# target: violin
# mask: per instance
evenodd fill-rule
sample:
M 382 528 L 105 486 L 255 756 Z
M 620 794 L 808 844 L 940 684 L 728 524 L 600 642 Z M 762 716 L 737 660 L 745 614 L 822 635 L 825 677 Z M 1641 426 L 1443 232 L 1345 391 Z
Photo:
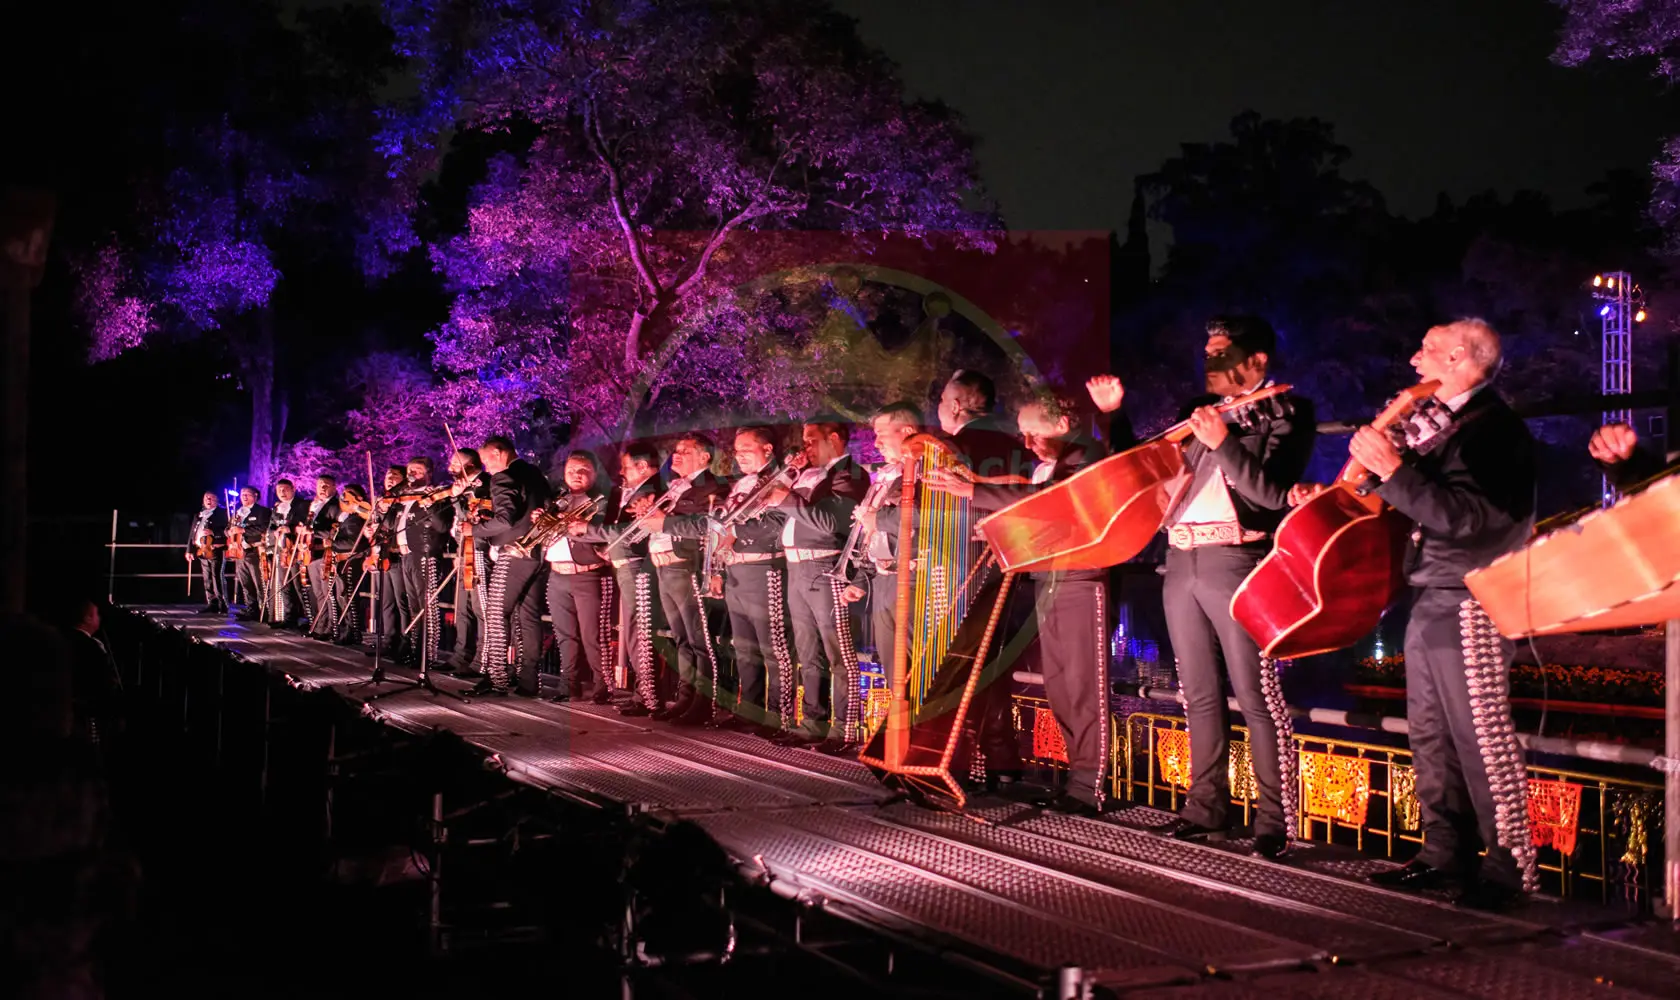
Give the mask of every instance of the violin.
M 226 532 L 226 558 L 232 560 L 240 560 L 244 558 L 245 551 L 244 540 L 244 529 L 240 527 L 229 527 Z
M 207 529 L 200 533 L 197 541 L 196 552 L 197 557 L 208 559 L 213 557 L 214 540 L 212 532 Z
M 297 533 L 297 539 L 294 545 L 293 558 L 298 567 L 307 567 L 313 560 L 312 546 L 313 542 L 313 530 L 305 526 L 299 526 Z
M 491 511 L 492 504 L 490 498 L 468 497 L 466 504 L 466 516 L 461 523 L 459 570 L 462 586 L 469 591 L 473 589 L 476 581 L 475 552 L 472 531 L 479 514 Z
M 339 526 L 335 521 L 323 545 L 323 551 L 322 555 L 324 571 L 323 578 L 329 581 L 329 587 L 332 573 L 333 575 L 335 556 L 334 545 Z
M 396 492 L 387 492 L 379 499 L 393 503 L 420 502 L 429 503 L 451 492 L 452 485 L 410 485 L 399 488 Z

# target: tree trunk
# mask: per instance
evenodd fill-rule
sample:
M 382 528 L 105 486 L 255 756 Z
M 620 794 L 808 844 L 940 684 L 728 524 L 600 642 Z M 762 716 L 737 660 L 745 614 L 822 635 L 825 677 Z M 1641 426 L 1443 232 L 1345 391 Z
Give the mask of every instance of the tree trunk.
M 265 306 L 258 310 L 256 321 L 257 328 L 250 356 L 246 360 L 246 382 L 251 394 L 252 420 L 249 448 L 248 483 L 265 492 L 269 486 L 276 454 L 274 389 L 275 373 L 275 349 L 272 308 Z

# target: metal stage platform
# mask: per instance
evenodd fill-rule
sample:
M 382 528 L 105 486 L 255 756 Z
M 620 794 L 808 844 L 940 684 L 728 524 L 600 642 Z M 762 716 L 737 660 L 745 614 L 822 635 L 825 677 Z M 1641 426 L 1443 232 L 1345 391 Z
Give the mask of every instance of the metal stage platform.
M 998 798 L 981 797 L 965 814 L 935 811 L 903 800 L 878 784 L 860 764 L 733 733 L 676 728 L 593 706 L 496 697 L 462 702 L 410 689 L 366 704 L 363 714 L 413 734 L 445 729 L 487 754 L 513 779 L 592 806 L 691 821 L 716 840 L 746 878 L 808 906 L 918 945 L 994 979 L 1002 996 L 1051 984 L 1049 995 L 1080 996 L 1076 982 L 1119 996 L 1200 998 L 1672 997 L 1680 993 L 1680 939 L 1668 924 L 1631 924 L 1609 911 L 1541 899 L 1499 916 L 1458 909 L 1444 900 L 1379 891 L 1359 879 L 1382 864 L 1336 848 L 1301 843 L 1285 865 L 1250 857 L 1240 839 L 1217 847 L 1180 843 L 1151 832 L 1170 816 L 1138 806 L 1096 820 L 1070 817 Z M 372 662 L 358 652 L 171 607 L 138 607 L 153 622 L 283 675 L 296 688 L 331 688 L 355 702 L 380 688 L 344 686 L 366 679 Z M 439 676 L 438 685 L 458 690 L 461 682 Z

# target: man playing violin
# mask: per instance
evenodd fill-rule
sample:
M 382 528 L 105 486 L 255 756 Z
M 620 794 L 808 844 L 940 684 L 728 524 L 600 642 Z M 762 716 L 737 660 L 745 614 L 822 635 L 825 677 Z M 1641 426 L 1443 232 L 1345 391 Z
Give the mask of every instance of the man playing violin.
M 450 535 L 453 507 L 448 501 L 450 490 L 432 485 L 434 464 L 431 458 L 421 456 L 410 459 L 406 466 L 406 484 L 400 489 L 404 499 L 397 504 L 396 541 L 401 560 L 402 577 L 400 615 L 407 640 L 398 643 L 398 659 L 405 662 L 418 662 L 423 649 L 427 664 L 437 663 L 441 636 L 441 625 L 438 605 L 439 563 Z
M 307 567 L 321 558 L 339 518 L 340 511 L 336 479 L 331 476 L 317 476 L 315 496 L 308 507 L 307 520 L 298 530 L 297 554 L 299 563 L 294 569 L 295 579 L 304 584 L 312 584 L 315 579 L 307 574 Z M 326 605 L 331 595 L 325 590 L 318 592 L 310 589 L 307 602 L 311 631 L 319 618 L 330 613 Z M 307 561 L 302 557 L 306 546 L 308 553 Z
M 1412 594 L 1404 647 L 1408 728 L 1426 844 L 1409 864 L 1370 876 L 1374 883 L 1395 888 L 1424 889 L 1462 883 L 1461 905 L 1502 909 L 1533 884 L 1535 856 L 1527 821 L 1527 780 L 1522 753 L 1512 735 L 1507 676 L 1513 651 L 1465 588 L 1464 575 L 1523 545 L 1532 533 L 1536 500 L 1533 442 L 1525 424 L 1488 385 L 1503 364 L 1500 336 L 1482 319 L 1463 319 L 1430 329 L 1411 362 L 1423 381 L 1440 381 L 1430 406 L 1419 406 L 1398 433 L 1404 445 L 1368 426 L 1355 431 L 1349 455 L 1382 482 L 1377 494 L 1416 523 L 1406 567 Z M 1621 442 L 1599 441 L 1600 451 L 1610 451 Z
M 322 540 L 322 558 L 312 561 L 307 569 L 311 590 L 318 605 L 318 612 L 307 633 L 314 639 L 349 644 L 348 635 L 355 629 L 353 611 L 346 608 L 347 588 L 354 586 L 359 576 L 350 574 L 350 554 L 355 548 L 365 524 L 366 495 L 361 486 L 346 483 L 339 495 L 336 521 Z M 332 566 L 327 565 L 330 551 Z
M 1267 386 L 1277 352 L 1274 328 L 1258 315 L 1217 317 L 1207 324 L 1204 362 L 1207 394 L 1192 401 L 1184 411 L 1195 437 L 1185 446 L 1184 463 L 1190 477 L 1164 521 L 1169 547 L 1165 564 L 1163 598 L 1169 636 L 1177 662 L 1190 734 L 1193 780 L 1178 819 L 1167 832 L 1176 838 L 1224 839 L 1229 811 L 1227 678 L 1247 724 L 1259 799 L 1254 822 L 1254 853 L 1271 859 L 1284 855 L 1294 823 L 1294 751 L 1292 729 L 1275 665 L 1262 659 L 1255 641 L 1230 615 L 1232 595 L 1269 551 L 1270 538 L 1287 511 L 1289 492 L 1305 472 L 1317 434 L 1311 401 L 1287 393 L 1234 411 L 1235 427 L 1216 409 Z
M 271 566 L 269 613 L 271 628 L 286 628 L 296 625 L 302 603 L 297 587 L 294 545 L 297 528 L 305 523 L 309 515 L 306 503 L 297 498 L 294 485 L 290 479 L 280 479 L 275 484 L 276 502 L 271 513 L 268 538 Z
M 594 704 L 608 704 L 611 699 L 611 684 L 603 669 L 603 634 L 611 607 L 612 584 L 611 561 L 602 546 L 565 536 L 551 543 L 541 555 L 549 567 L 546 594 L 560 665 L 562 684 L 557 700 L 581 697 L 585 681 L 592 680 Z M 569 453 L 563 465 L 562 479 L 567 491 L 563 499 L 563 509 L 574 512 L 590 502 L 598 504 L 592 521 L 597 522 L 603 517 L 596 461 L 592 452 L 580 450 Z
M 552 493 L 544 475 L 532 465 L 519 458 L 509 438 L 493 435 L 478 449 L 486 472 L 490 474 L 492 513 L 474 532 L 492 545 L 493 565 L 487 597 L 484 660 L 488 677 L 481 685 L 482 692 L 510 692 L 527 697 L 538 697 L 541 644 L 541 606 L 544 590 L 538 555 L 521 553 L 508 546 L 524 537 L 531 527 L 532 514 L 550 501 Z M 517 664 L 517 678 L 509 672 L 510 660 Z
M 785 512 L 765 507 L 759 515 L 739 520 L 720 542 L 713 561 L 713 593 L 721 591 L 728 612 L 739 699 L 735 717 L 721 723 L 722 727 L 769 736 L 779 729 L 783 683 L 791 683 L 792 662 L 788 654 L 784 556 L 781 541 Z M 740 428 L 733 438 L 733 457 L 742 475 L 733 483 L 715 518 L 734 513 L 774 477 L 778 466 L 775 430 L 764 425 Z M 674 537 L 702 539 L 708 530 L 711 516 L 664 517 L 661 529 Z M 773 658 L 776 671 L 766 680 L 766 666 Z
M 438 669 L 467 676 L 483 674 L 479 638 L 483 620 L 485 583 L 491 570 L 488 544 L 472 534 L 473 528 L 488 511 L 490 494 L 489 477 L 484 471 L 477 450 L 468 448 L 453 451 L 447 467 L 453 483 L 450 493 L 454 509 L 451 532 L 462 560 L 471 552 L 473 563 L 473 583 L 469 588 L 463 580 L 464 562 L 457 562 L 456 624 L 454 644 L 449 658 Z M 470 549 L 463 544 L 472 533 Z
M 384 644 L 378 651 L 381 655 L 394 656 L 401 633 L 401 608 L 404 602 L 401 556 L 395 537 L 399 508 L 392 498 L 398 496 L 407 479 L 406 467 L 393 465 L 384 470 L 381 496 L 371 502 L 364 527 L 362 544 L 355 551 L 365 556 L 364 564 L 377 599 L 377 621 L 369 621 L 367 638 L 373 644 Z M 363 649 L 365 655 L 375 655 L 372 644 Z
M 236 562 L 235 576 L 237 589 L 245 599 L 245 605 L 235 618 L 242 621 L 255 621 L 259 619 L 264 601 L 264 585 L 262 563 L 265 556 L 264 547 L 271 516 L 270 508 L 259 504 L 260 494 L 256 487 L 246 486 L 240 490 L 240 507 L 230 515 L 230 535 L 234 530 L 238 530 L 243 554 Z
M 224 540 L 228 519 L 215 491 L 206 491 L 202 496 L 202 507 L 192 522 L 185 557 L 189 564 L 197 560 L 206 597 L 206 604 L 201 612 L 208 614 L 228 611 L 223 590 Z

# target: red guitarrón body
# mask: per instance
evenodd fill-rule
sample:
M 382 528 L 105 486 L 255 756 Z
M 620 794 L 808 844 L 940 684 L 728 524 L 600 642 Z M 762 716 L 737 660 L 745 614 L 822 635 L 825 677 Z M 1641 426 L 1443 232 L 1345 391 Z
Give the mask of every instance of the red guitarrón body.
M 1404 555 L 1411 522 L 1372 493 L 1362 496 L 1356 491 L 1368 472 L 1351 458 L 1335 482 L 1287 515 L 1276 530 L 1274 548 L 1237 589 L 1230 604 L 1231 615 L 1256 640 L 1264 657 L 1286 659 L 1343 649 L 1371 632 L 1404 584 Z M 1371 424 L 1380 431 L 1406 415 L 1418 400 L 1434 394 L 1439 382 L 1426 382 L 1402 392 Z

